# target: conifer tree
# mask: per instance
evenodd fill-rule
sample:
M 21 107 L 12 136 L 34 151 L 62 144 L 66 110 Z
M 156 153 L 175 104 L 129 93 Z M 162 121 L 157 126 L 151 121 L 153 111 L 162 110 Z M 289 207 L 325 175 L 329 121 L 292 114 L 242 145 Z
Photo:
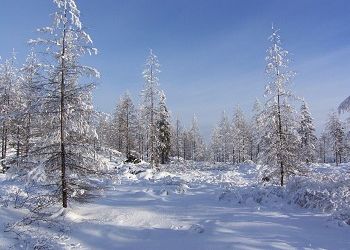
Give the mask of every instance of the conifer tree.
M 331 149 L 334 155 L 334 160 L 336 164 L 337 165 L 343 162 L 345 145 L 345 130 L 344 126 L 336 112 L 332 112 L 329 116 L 326 126 L 327 133 L 329 137 L 329 140 L 331 145 Z
M 313 120 L 310 113 L 309 108 L 305 101 L 303 101 L 300 112 L 300 121 L 298 131 L 299 134 L 301 139 L 300 152 L 301 157 L 302 161 L 306 162 L 307 164 L 315 161 L 316 147 L 317 138 L 315 135 L 315 129 L 313 124 Z
M 43 165 L 50 184 L 57 186 L 60 196 L 63 208 L 67 208 L 69 198 L 79 199 L 88 195 L 92 185 L 86 175 L 95 173 L 99 164 L 93 156 L 93 143 L 96 138 L 96 132 L 92 125 L 92 121 L 94 114 L 91 95 L 94 85 L 91 79 L 99 76 L 98 71 L 91 67 L 80 64 L 80 58 L 87 53 L 91 55 L 97 52 L 92 46 L 92 41 L 90 37 L 84 30 L 80 18 L 80 13 L 74 0 L 54 0 L 56 7 L 53 25 L 38 30 L 43 34 L 43 38 L 31 39 L 30 43 L 39 47 L 44 57 L 44 61 L 49 63 L 45 66 L 45 96 L 42 106 L 43 111 L 41 115 L 44 121 L 42 134 L 41 147 L 38 153 L 45 157 Z
M 205 156 L 205 146 L 202 137 L 201 138 L 198 122 L 197 117 L 194 115 L 192 120 L 191 127 L 188 134 L 189 138 L 189 142 L 190 150 L 189 155 L 190 153 L 190 158 L 195 161 L 200 161 L 204 160 Z
M 144 122 L 145 128 L 145 134 L 147 153 L 148 159 L 153 167 L 158 164 L 157 151 L 156 153 L 157 141 L 157 124 L 158 110 L 159 110 L 157 106 L 159 102 L 159 98 L 160 92 L 158 88 L 159 86 L 159 81 L 160 65 L 157 57 L 151 49 L 148 59 L 147 57 L 145 68 L 143 72 L 143 77 L 145 81 L 144 88 L 142 91 L 142 98 L 143 98 L 141 106 L 142 114 Z
M 165 102 L 166 98 L 164 93 L 162 90 L 160 94 L 159 109 L 159 118 L 157 123 L 158 133 L 158 144 L 159 142 L 158 148 L 160 163 L 163 164 L 167 163 L 169 160 L 169 156 L 171 145 L 171 141 L 170 120 L 170 116 Z
M 137 116 L 135 107 L 129 93 L 127 92 L 122 96 L 121 96 L 116 108 L 113 120 L 114 135 L 112 139 L 116 140 L 117 148 L 120 151 L 125 153 L 125 155 L 129 155 L 131 150 L 135 150 L 135 145 L 137 129 Z
M 259 100 L 257 98 L 256 100 L 253 107 L 253 115 L 251 123 L 252 135 L 252 143 L 254 148 L 252 149 L 252 153 L 253 155 L 252 160 L 257 163 L 259 156 L 261 148 L 262 129 L 263 121 L 260 119 L 262 118 L 261 114 L 262 110 L 262 106 Z
M 20 123 L 21 113 L 22 107 L 21 98 L 22 94 L 19 86 L 20 80 L 19 71 L 15 64 L 16 64 L 16 58 L 14 52 L 10 59 L 6 59 L 4 63 L 0 65 L 0 122 L 1 130 L 0 128 L 1 140 L 1 160 L 0 171 L 3 171 L 7 169 L 6 162 L 7 153 L 9 148 L 10 143 L 18 141 L 18 131 Z
M 249 129 L 248 124 L 245 119 L 244 115 L 242 111 L 239 107 L 237 107 L 234 113 L 232 131 L 232 138 L 234 146 L 234 162 L 238 162 L 239 163 L 244 161 L 250 158 L 249 149 L 250 151 L 250 140 L 251 138 Z
M 177 116 L 175 123 L 171 128 L 171 154 L 176 157 L 178 161 L 180 160 L 182 149 L 182 131 L 183 129 L 179 118 Z
M 265 104 L 261 119 L 264 123 L 263 125 L 262 146 L 261 161 L 268 166 L 269 177 L 279 177 L 279 181 L 281 186 L 285 185 L 286 177 L 292 174 L 296 174 L 301 171 L 298 156 L 298 145 L 300 145 L 300 140 L 297 131 L 296 113 L 293 107 L 290 103 L 290 99 L 295 97 L 287 87 L 295 74 L 288 69 L 288 52 L 282 48 L 280 37 L 277 30 L 273 27 L 272 34 L 269 39 L 271 45 L 267 51 L 267 55 L 266 60 L 267 64 L 266 71 L 269 81 L 266 87 L 266 94 L 267 100 Z
M 24 102 L 22 122 L 24 136 L 23 140 L 23 157 L 27 158 L 30 152 L 34 150 L 35 146 L 35 139 L 40 138 L 41 116 L 40 118 L 41 108 L 41 104 L 43 97 L 43 83 L 41 63 L 40 63 L 36 54 L 33 49 L 32 49 L 26 59 L 26 61 L 21 70 L 22 76 L 21 86 L 23 94 L 23 102 Z

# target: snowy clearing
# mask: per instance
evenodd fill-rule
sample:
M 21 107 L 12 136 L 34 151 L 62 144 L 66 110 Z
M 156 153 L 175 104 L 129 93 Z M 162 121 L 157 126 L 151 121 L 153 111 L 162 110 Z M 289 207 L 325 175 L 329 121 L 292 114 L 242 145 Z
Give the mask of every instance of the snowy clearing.
M 270 192 L 268 196 L 260 191 L 253 191 L 257 173 L 255 165 L 243 164 L 235 167 L 227 165 L 207 165 L 183 166 L 170 165 L 165 167 L 177 170 L 171 172 L 161 171 L 157 173 L 149 169 L 147 165 L 128 165 L 120 163 L 110 165 L 117 168 L 113 180 L 104 180 L 106 188 L 102 195 L 85 204 L 75 203 L 65 212 L 65 216 L 59 216 L 53 219 L 54 223 L 27 225 L 26 235 L 17 240 L 15 234 L 0 232 L 1 249 L 30 249 L 34 247 L 48 249 L 186 249 L 349 249 L 350 245 L 349 233 L 350 227 L 336 219 L 329 213 L 323 213 L 316 207 L 308 209 L 301 208 L 295 204 L 290 204 L 289 197 L 282 198 Z M 13 209 L 10 204 L 0 208 L 2 230 L 8 222 L 20 219 L 25 213 L 25 209 Z M 17 189 L 20 184 L 13 181 L 8 181 L 3 174 L 0 182 L 3 189 Z M 329 177 L 327 170 L 332 166 L 317 166 L 318 173 Z M 349 168 L 345 165 L 338 168 L 340 174 Z M 261 196 L 258 203 L 256 196 Z

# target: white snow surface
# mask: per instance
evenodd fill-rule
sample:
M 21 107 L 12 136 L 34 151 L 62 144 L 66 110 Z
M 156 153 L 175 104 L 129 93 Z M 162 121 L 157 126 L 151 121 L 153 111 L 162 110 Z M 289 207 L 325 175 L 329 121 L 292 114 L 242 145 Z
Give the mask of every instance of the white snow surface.
M 125 164 L 120 161 L 108 163 L 114 177 L 107 179 L 101 179 L 105 186 L 104 192 L 87 203 L 71 203 L 69 208 L 63 211 L 57 207 L 57 213 L 50 216 L 48 221 L 21 226 L 21 235 L 4 231 L 8 224 L 21 220 L 27 212 L 25 208 L 14 208 L 14 203 L 25 197 L 24 184 L 11 177 L 0 174 L 0 249 L 132 249 L 136 250 L 179 249 L 183 250 L 248 249 L 350 249 L 349 226 L 349 177 L 350 164 L 345 164 L 338 167 L 327 165 L 311 165 L 309 177 L 290 179 L 287 187 L 281 188 L 277 186 L 257 184 L 259 167 L 249 162 L 236 166 L 222 164 L 194 163 L 163 165 L 160 171 L 151 170 L 146 163 L 137 165 Z

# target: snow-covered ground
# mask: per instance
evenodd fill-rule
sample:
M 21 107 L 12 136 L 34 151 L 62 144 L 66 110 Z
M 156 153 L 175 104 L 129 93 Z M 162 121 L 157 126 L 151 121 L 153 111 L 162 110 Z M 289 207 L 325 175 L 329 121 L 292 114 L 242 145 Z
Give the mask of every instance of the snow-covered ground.
M 154 172 L 145 165 L 137 166 L 118 163 L 110 163 L 114 177 L 103 181 L 106 187 L 104 192 L 98 197 L 85 204 L 72 203 L 70 208 L 65 212 L 65 216 L 52 217 L 52 222 L 35 223 L 25 226 L 24 235 L 3 232 L 6 224 L 20 219 L 26 213 L 25 209 L 13 209 L 15 195 L 11 199 L 11 194 L 20 192 L 21 183 L 6 179 L 4 175 L 0 176 L 2 203 L 0 210 L 0 222 L 2 229 L 0 233 L 0 249 L 30 249 L 34 248 L 71 249 L 222 249 L 350 249 L 350 228 L 339 215 L 345 212 L 346 199 L 342 204 L 338 199 L 344 199 L 349 191 L 344 189 L 344 182 L 348 181 L 348 165 L 337 167 L 326 165 L 312 165 L 312 177 L 294 180 L 285 188 L 257 185 L 257 167 L 253 164 L 243 164 L 239 166 L 199 164 L 173 164 L 164 166 L 160 172 Z M 330 186 L 337 192 L 332 193 L 326 189 Z M 321 184 L 312 183 L 316 179 L 322 180 Z M 297 187 L 304 184 L 309 188 Z M 332 184 L 335 178 L 341 178 Z

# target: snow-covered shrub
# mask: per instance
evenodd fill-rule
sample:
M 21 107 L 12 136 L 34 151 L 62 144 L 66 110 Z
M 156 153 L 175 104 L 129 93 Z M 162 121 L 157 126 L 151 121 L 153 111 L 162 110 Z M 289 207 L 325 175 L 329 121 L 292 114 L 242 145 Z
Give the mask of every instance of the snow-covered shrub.
M 265 187 L 261 185 L 254 185 L 256 186 L 251 186 L 239 187 L 231 189 L 232 190 L 228 189 L 219 196 L 219 200 L 232 202 L 237 204 L 262 205 L 276 205 L 280 204 L 284 197 L 284 189 L 279 186 L 267 186 Z

